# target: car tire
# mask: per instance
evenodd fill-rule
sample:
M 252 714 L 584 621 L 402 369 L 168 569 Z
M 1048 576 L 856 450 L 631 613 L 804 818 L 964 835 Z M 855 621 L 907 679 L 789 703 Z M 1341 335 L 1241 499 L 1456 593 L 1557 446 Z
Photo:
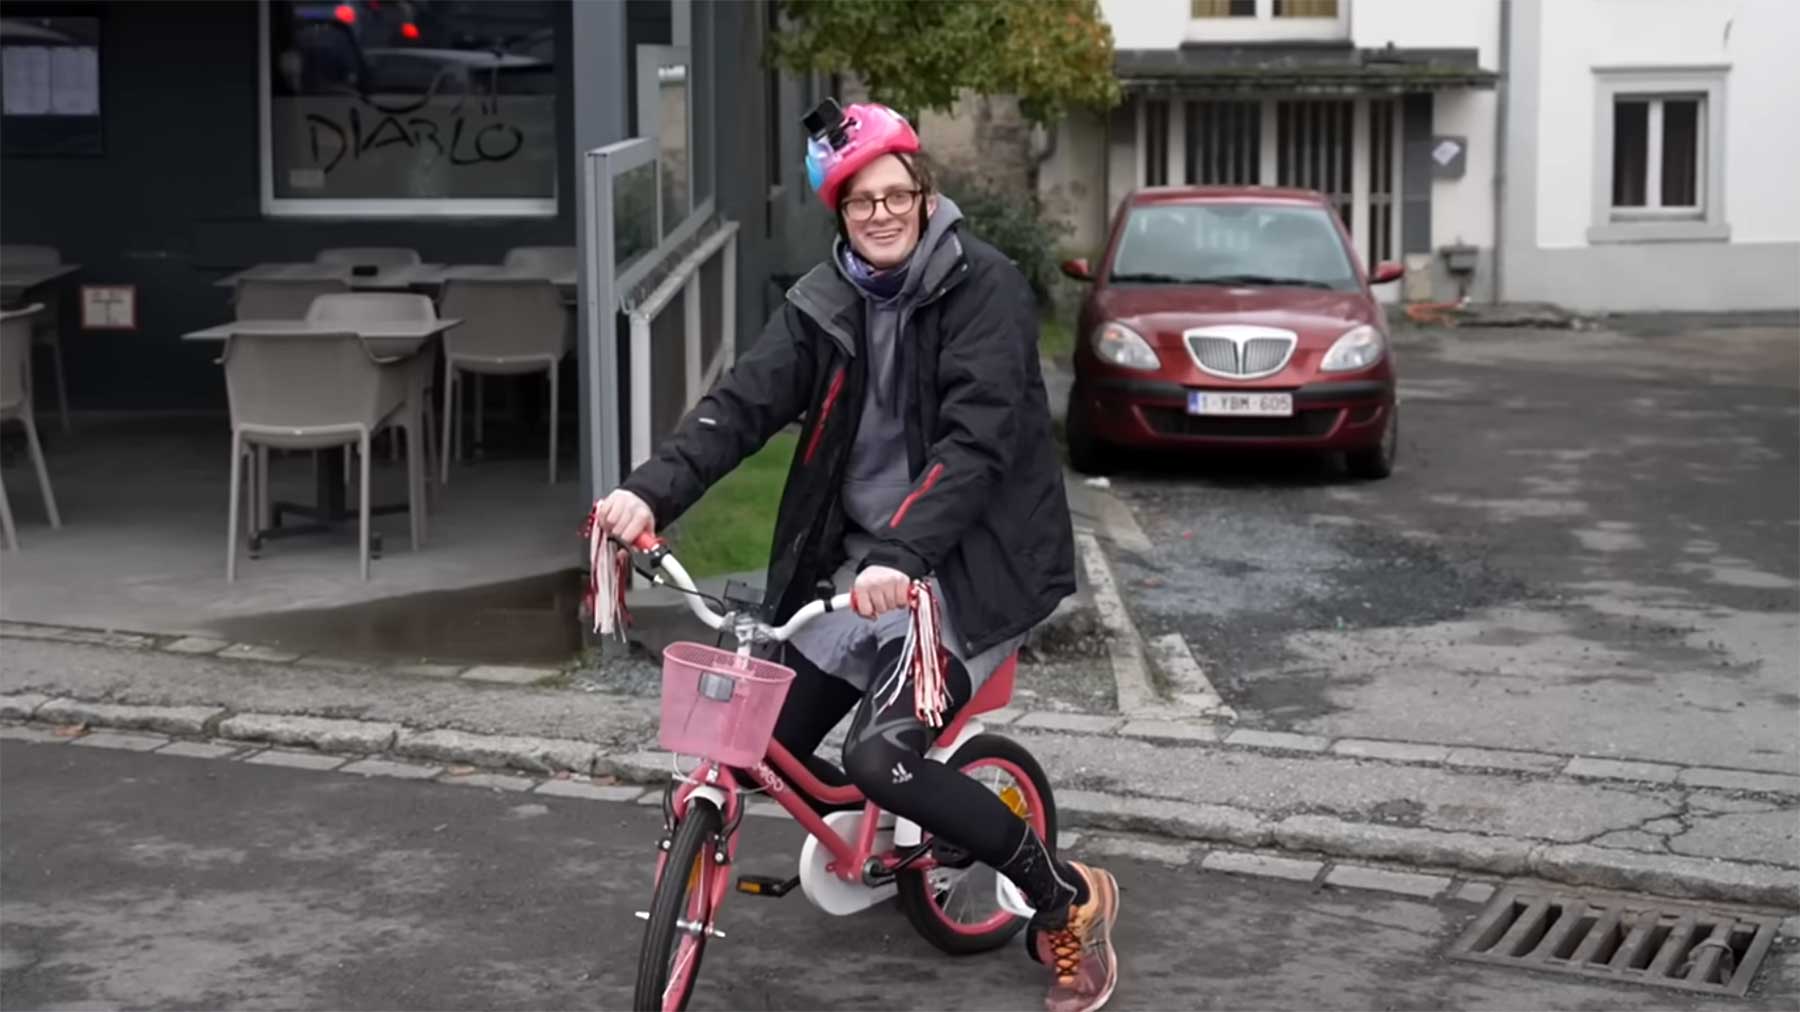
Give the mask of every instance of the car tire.
M 1086 399 L 1080 395 L 1078 390 L 1072 390 L 1069 397 L 1065 419 L 1065 434 L 1071 468 L 1080 473 L 1090 475 L 1103 475 L 1111 472 L 1115 458 L 1109 447 L 1094 434 Z
M 1346 469 L 1352 477 L 1364 480 L 1378 480 L 1388 478 L 1393 470 L 1398 448 L 1398 416 L 1397 405 L 1389 408 L 1387 424 L 1379 441 L 1375 446 L 1367 449 L 1345 452 Z

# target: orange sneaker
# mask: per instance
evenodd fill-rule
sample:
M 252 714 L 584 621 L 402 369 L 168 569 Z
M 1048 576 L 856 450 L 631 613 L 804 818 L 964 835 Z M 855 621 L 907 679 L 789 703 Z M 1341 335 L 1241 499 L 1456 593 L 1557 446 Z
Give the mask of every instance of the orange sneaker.
M 1071 862 L 1071 866 L 1085 878 L 1089 895 L 1087 903 L 1071 906 L 1067 924 L 1061 929 L 1036 932 L 1035 954 L 1040 962 L 1052 968 L 1054 976 L 1045 1003 L 1048 1012 L 1094 1012 L 1108 1001 L 1118 983 L 1118 962 L 1111 935 L 1118 913 L 1118 890 L 1115 878 L 1104 870 Z

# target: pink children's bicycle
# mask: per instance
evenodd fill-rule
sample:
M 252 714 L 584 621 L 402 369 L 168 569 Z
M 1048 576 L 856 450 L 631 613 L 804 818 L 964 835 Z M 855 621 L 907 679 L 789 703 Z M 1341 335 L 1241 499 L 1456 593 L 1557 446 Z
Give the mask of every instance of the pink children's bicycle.
M 660 583 L 684 592 L 695 614 L 709 627 L 736 636 L 736 652 L 692 643 L 672 644 L 664 655 L 660 740 L 663 747 L 698 764 L 673 779 L 663 794 L 664 824 L 652 901 L 646 919 L 633 1006 L 641 1010 L 684 1010 L 695 986 L 706 944 L 724 936 L 717 921 L 729 884 L 748 793 L 765 792 L 808 831 L 796 875 L 786 880 L 740 875 L 737 892 L 778 898 L 798 887 L 815 906 L 834 915 L 849 915 L 894 897 L 912 926 L 936 947 L 952 955 L 985 952 L 1005 945 L 1025 924 L 1033 911 L 1011 883 L 952 846 L 866 801 L 860 790 L 824 784 L 770 735 L 794 672 L 751 655 L 756 645 L 782 643 L 817 616 L 851 606 L 848 594 L 810 603 L 780 627 L 765 624 L 750 609 L 715 611 L 663 543 L 648 535 L 637 543 Z M 1050 785 L 1036 760 L 1016 742 L 986 732 L 978 716 L 1010 702 L 1017 658 L 1007 661 L 943 729 L 927 757 L 957 767 L 991 789 L 1046 840 L 1056 840 L 1056 817 Z M 832 807 L 844 807 L 821 817 L 800 792 Z

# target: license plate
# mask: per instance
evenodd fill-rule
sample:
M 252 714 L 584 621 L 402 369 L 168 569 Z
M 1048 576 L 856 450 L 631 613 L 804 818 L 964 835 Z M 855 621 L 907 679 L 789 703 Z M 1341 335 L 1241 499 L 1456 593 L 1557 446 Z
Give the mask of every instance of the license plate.
M 1189 391 L 1188 413 L 1192 415 L 1266 417 L 1289 417 L 1294 415 L 1292 393 L 1263 393 L 1257 392 L 1235 393 L 1211 391 Z

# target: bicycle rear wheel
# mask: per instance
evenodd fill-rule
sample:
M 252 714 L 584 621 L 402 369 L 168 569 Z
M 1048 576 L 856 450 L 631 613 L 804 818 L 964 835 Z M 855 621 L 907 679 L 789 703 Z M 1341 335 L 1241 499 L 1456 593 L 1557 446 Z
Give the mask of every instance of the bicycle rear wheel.
M 712 895 L 718 876 L 726 872 L 714 861 L 714 841 L 724 825 L 721 813 L 711 802 L 695 797 L 679 823 L 656 886 L 641 949 L 633 1006 L 639 1012 L 678 1012 L 685 1009 L 696 982 L 712 916 Z
M 947 954 L 964 955 L 988 952 L 1004 945 L 1026 926 L 1027 920 L 999 907 L 996 895 L 997 872 L 966 857 L 955 866 L 941 866 L 926 871 L 906 870 L 896 876 L 900 909 L 922 937 Z M 1035 758 L 1015 741 L 985 733 L 964 744 L 947 763 L 988 788 L 1055 850 L 1056 812 L 1050 783 Z

